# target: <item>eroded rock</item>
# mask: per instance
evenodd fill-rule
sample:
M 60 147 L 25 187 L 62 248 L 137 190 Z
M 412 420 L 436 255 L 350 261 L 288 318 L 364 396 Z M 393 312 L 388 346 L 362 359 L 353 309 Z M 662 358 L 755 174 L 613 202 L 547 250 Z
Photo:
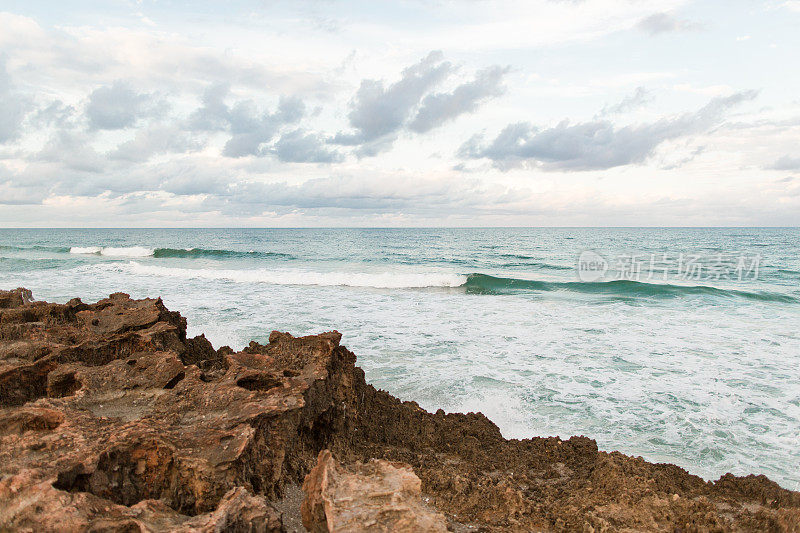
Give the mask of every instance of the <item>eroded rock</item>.
M 336 462 L 329 450 L 323 450 L 319 455 L 317 464 L 305 479 L 303 487 L 306 497 L 302 507 L 303 524 L 312 533 L 328 533 L 384 532 L 413 533 L 419 532 L 442 533 L 447 531 L 446 520 L 443 515 L 428 508 L 421 500 L 421 482 L 409 465 L 373 459 L 366 463 L 357 463 L 345 467 Z

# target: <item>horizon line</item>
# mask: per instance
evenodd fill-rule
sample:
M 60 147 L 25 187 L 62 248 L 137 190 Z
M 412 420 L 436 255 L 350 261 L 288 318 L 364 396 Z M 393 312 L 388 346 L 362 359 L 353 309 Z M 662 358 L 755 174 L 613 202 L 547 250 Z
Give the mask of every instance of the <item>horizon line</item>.
M 71 226 L 67 227 L 45 226 L 0 227 L 0 231 L 15 230 L 286 230 L 309 229 L 376 229 L 383 230 L 406 229 L 800 229 L 800 225 L 776 226 L 761 225 L 703 226 L 654 226 L 645 225 L 641 226 L 625 225 L 615 226 L 610 225 L 606 226 Z

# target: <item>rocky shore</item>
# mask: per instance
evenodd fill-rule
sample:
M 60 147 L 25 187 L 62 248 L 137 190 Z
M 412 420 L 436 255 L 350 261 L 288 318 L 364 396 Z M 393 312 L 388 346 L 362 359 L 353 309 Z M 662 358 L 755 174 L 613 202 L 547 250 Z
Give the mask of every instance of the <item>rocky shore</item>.
M 216 351 L 204 337 L 186 338 L 186 320 L 157 299 L 133 300 L 120 292 L 91 305 L 75 299 L 63 305 L 34 301 L 29 290 L 0 291 L 0 531 L 388 531 L 800 531 L 800 493 L 785 490 L 763 476 L 737 477 L 729 474 L 709 483 L 672 464 L 651 464 L 640 458 L 598 451 L 596 442 L 586 437 L 505 440 L 492 422 L 479 413 L 459 414 L 431 413 L 368 385 L 353 353 L 342 346 L 337 331 L 299 338 L 273 331 L 266 346 L 253 342 L 239 353 L 225 346 Z

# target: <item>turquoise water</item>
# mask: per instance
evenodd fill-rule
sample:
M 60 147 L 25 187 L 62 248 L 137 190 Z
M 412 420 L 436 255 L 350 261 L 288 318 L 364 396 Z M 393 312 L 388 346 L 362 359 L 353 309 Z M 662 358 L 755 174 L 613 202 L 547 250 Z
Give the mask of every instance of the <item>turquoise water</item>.
M 764 473 L 787 488 L 800 489 L 800 233 L 799 229 L 563 229 L 0 230 L 0 288 L 29 287 L 36 298 L 62 302 L 77 295 L 89 302 L 121 290 L 137 297 L 161 295 L 168 307 L 187 316 L 191 335 L 205 333 L 215 346 L 243 347 L 252 339 L 265 342 L 273 328 L 303 335 L 337 328 L 373 384 L 431 410 L 484 411 L 509 438 L 583 434 L 596 439 L 600 448 L 674 463 L 711 480 L 725 473 Z M 600 257 L 603 275 L 592 269 Z

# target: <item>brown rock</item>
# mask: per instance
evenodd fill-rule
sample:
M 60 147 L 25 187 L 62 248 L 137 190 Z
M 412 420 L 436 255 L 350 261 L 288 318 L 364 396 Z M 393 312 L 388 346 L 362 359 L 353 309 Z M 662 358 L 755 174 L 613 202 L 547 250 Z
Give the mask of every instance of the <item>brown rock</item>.
M 317 464 L 306 477 L 303 486 L 306 497 L 301 508 L 304 527 L 313 533 L 388 532 L 406 533 L 425 532 L 447 532 L 446 521 L 443 515 L 429 509 L 420 499 L 421 482 L 409 465 L 374 459 L 365 464 L 359 463 L 344 467 L 337 463 L 329 450 L 322 450 L 319 455 Z

